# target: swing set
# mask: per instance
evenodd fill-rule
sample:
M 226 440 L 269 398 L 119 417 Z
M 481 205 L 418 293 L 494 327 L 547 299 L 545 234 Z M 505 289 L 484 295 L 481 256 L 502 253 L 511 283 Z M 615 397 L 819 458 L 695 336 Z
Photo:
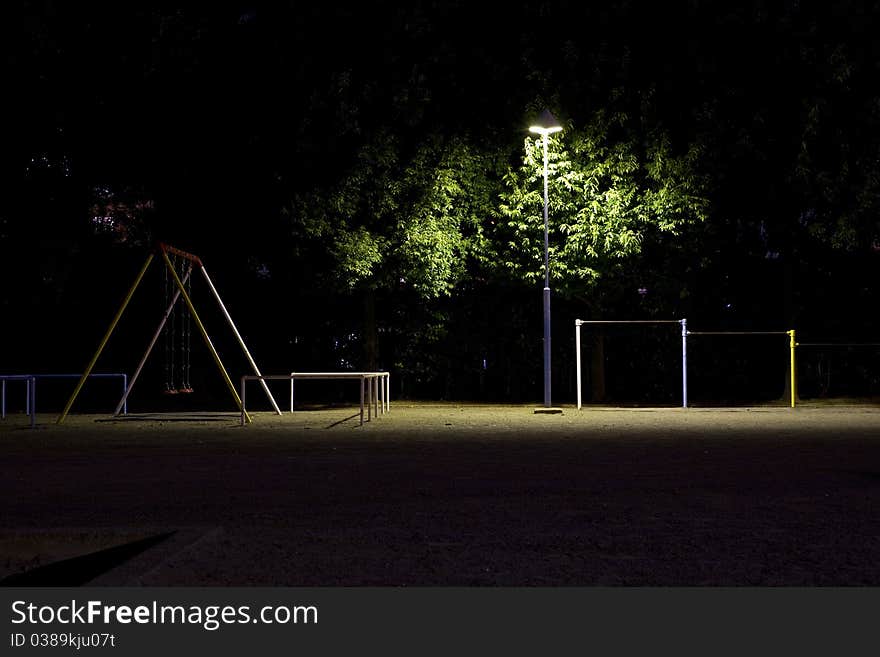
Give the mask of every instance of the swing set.
M 56 423 L 63 423 L 80 392 L 156 255 L 160 256 L 164 264 L 164 276 L 165 308 L 164 313 L 114 412 L 117 417 L 126 405 L 127 400 L 159 338 L 164 333 L 165 360 L 164 364 L 165 386 L 163 393 L 167 395 L 188 394 L 193 392 L 190 380 L 190 368 L 191 324 L 195 324 L 235 402 L 237 409 L 248 423 L 251 419 L 244 409 L 240 397 L 193 304 L 191 296 L 191 279 L 194 268 L 199 271 L 238 342 L 255 376 L 262 376 L 245 343 L 199 257 L 160 242 L 154 252 L 150 253 L 100 343 L 94 355 L 84 371 Z M 282 414 L 265 381 L 261 379 L 262 387 L 277 415 Z M 186 308 L 177 308 L 177 302 L 182 297 Z M 174 356 L 178 349 L 180 357 L 178 361 Z

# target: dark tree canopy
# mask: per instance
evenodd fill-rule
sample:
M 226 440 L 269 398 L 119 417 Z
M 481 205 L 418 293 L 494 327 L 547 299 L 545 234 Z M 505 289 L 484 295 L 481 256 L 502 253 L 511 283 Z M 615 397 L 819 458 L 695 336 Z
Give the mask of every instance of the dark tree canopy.
M 364 362 L 399 369 L 408 394 L 529 398 L 537 384 L 542 231 L 539 159 L 526 129 L 530 115 L 547 106 L 563 119 L 566 129 L 551 145 L 551 262 L 559 360 L 570 363 L 569 321 L 578 316 L 694 317 L 711 326 L 797 326 L 816 335 L 871 334 L 877 295 L 872 273 L 880 260 L 880 7 L 864 0 L 823 3 L 754 0 L 734 5 L 692 0 L 671 3 L 526 0 L 488 5 L 462 1 L 167 5 L 24 1 L 7 10 L 2 49 L 12 138 L 1 159 L 5 193 L 0 201 L 0 258 L 4 280 L 18 280 L 0 291 L 2 315 L 21 318 L 4 326 L 3 343 L 23 346 L 3 359 L 11 370 L 66 359 L 66 367 L 81 368 L 79 346 L 40 351 L 31 327 L 74 309 L 91 318 L 72 341 L 87 343 L 111 305 L 125 279 L 154 239 L 163 239 L 204 255 L 232 286 L 229 304 L 250 308 L 242 327 L 282 371 L 301 363 L 326 367 Z M 87 283 L 104 279 L 106 297 Z M 561 367 L 557 376 L 569 386 L 570 372 Z

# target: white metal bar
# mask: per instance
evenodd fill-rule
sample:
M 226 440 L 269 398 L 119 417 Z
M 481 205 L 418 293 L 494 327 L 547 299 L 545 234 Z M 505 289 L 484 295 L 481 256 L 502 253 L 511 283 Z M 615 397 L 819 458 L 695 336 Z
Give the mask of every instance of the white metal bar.
M 688 408 L 688 396 L 687 386 L 688 382 L 687 365 L 687 338 L 688 334 L 686 317 L 680 320 L 681 325 L 682 347 L 682 408 Z
M 797 342 L 797 347 L 842 347 L 846 348 L 861 347 L 880 347 L 880 343 L 807 343 Z
M 582 324 L 597 325 L 622 324 L 620 325 L 629 324 L 676 324 L 680 323 L 680 320 L 574 320 Z
M 752 336 L 775 335 L 788 335 L 788 331 L 688 331 L 688 335 L 702 335 L 725 336 Z
M 579 411 L 582 407 L 582 374 L 581 351 L 581 320 L 575 320 L 576 359 L 576 379 L 577 401 L 577 408 Z
M 258 376 L 262 376 L 241 335 L 235 325 L 222 300 L 211 280 L 203 264 L 199 263 L 201 272 L 230 327 L 235 335 L 244 354 L 254 372 Z M 282 414 L 264 379 L 260 379 L 261 385 L 264 391 L 277 415 Z
M 244 393 L 246 381 L 253 380 L 265 381 L 270 380 L 288 380 L 292 382 L 299 378 L 306 379 L 356 379 L 360 381 L 360 424 L 363 426 L 365 410 L 367 416 L 366 421 L 371 421 L 374 414 L 377 418 L 380 413 L 390 412 L 390 372 L 346 372 L 292 372 L 286 375 L 242 375 L 241 380 L 241 388 Z M 244 396 L 240 395 L 242 402 L 242 417 L 244 417 Z
M 376 382 L 377 384 L 377 416 L 380 411 L 383 416 L 385 412 L 384 401 L 384 378 L 382 374 L 378 374 Z
M 680 324 L 682 328 L 682 365 L 683 407 L 687 407 L 687 381 L 686 358 L 686 338 L 688 334 L 694 334 L 687 331 L 686 319 L 672 320 L 587 320 L 575 319 L 576 358 L 577 398 L 577 408 L 582 409 L 582 374 L 581 351 L 581 325 L 625 325 L 636 324 L 647 325 Z
M 31 415 L 31 402 L 30 381 L 36 376 L 27 374 L 19 375 L 0 375 L 0 382 L 2 382 L 2 393 L 0 393 L 0 418 L 5 419 L 7 414 L 6 411 L 6 381 L 24 381 L 26 386 L 25 391 L 26 415 Z
M 298 378 L 322 378 L 326 379 L 339 378 L 358 378 L 362 376 L 377 376 L 384 373 L 380 372 L 356 371 L 317 372 L 304 372 L 294 371 L 289 374 Z M 260 375 L 251 377 L 254 381 L 262 377 L 267 380 L 280 379 L 287 379 L 290 375 Z

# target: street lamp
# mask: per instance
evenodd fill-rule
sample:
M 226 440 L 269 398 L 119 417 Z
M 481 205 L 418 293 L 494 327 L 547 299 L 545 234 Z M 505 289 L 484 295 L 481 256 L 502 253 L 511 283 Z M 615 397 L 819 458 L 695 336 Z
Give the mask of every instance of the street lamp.
M 544 264 L 545 282 L 543 292 L 543 336 L 544 409 L 551 409 L 551 333 L 549 271 L 549 242 L 548 219 L 548 136 L 562 130 L 558 120 L 550 111 L 545 109 L 540 115 L 535 123 L 529 127 L 529 132 L 542 135 L 543 147 L 544 214 Z

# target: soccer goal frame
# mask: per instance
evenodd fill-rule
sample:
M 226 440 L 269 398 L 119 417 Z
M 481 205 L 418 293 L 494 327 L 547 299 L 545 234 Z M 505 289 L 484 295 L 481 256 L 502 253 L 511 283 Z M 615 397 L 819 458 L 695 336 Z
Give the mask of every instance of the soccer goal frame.
M 154 251 L 149 254 L 109 326 L 92 358 L 85 369 L 56 423 L 62 425 L 85 383 L 154 259 L 158 254 L 174 283 L 175 293 L 132 376 L 126 389 L 114 412 L 115 417 L 126 407 L 127 400 L 141 373 L 178 300 L 182 298 L 226 385 L 232 396 L 239 411 L 247 421 L 252 421 L 244 409 L 241 399 L 186 289 L 186 284 L 194 268 L 199 271 L 238 343 L 255 376 L 262 376 L 259 369 L 199 257 L 160 242 Z M 183 277 L 179 275 L 170 258 L 170 254 L 189 263 Z M 261 380 L 262 387 L 276 414 L 282 414 L 265 381 Z
M 575 319 L 576 370 L 577 409 L 582 409 L 582 367 L 581 344 L 581 327 L 597 325 L 664 325 L 677 324 L 681 326 L 682 346 L 682 407 L 687 408 L 687 320 L 683 318 L 678 320 L 587 320 Z

